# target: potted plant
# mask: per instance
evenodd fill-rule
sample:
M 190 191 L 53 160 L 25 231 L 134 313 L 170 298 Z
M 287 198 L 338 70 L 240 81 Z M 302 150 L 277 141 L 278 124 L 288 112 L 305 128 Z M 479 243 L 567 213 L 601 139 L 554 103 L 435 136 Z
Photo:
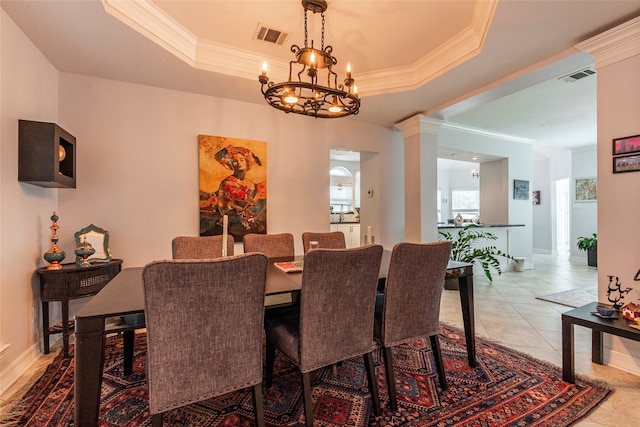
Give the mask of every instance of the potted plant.
M 587 251 L 587 262 L 589 266 L 597 267 L 597 234 L 593 233 L 592 237 L 579 237 L 577 243 L 578 250 Z
M 492 233 L 474 229 L 478 225 L 470 224 L 459 230 L 455 238 L 450 232 L 439 232 L 445 239 L 452 242 L 452 249 L 450 257 L 451 261 L 456 261 L 474 263 L 478 263 L 483 270 L 488 280 L 492 282 L 492 270 L 495 270 L 500 276 L 502 272 L 499 257 L 515 260 L 513 257 L 503 252 L 494 246 L 476 247 L 475 243 L 481 240 L 497 240 L 497 236 Z M 445 286 L 448 290 L 451 287 Z

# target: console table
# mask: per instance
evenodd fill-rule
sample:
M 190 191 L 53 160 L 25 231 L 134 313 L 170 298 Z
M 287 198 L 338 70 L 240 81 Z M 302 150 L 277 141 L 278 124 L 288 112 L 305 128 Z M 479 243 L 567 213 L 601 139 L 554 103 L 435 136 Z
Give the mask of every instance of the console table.
M 48 270 L 46 266 L 36 270 L 40 280 L 40 292 L 42 307 L 44 353 L 48 354 L 50 350 L 49 335 L 53 334 L 62 333 L 63 339 L 63 349 L 64 357 L 68 357 L 70 327 L 69 320 L 69 300 L 95 295 L 114 277 L 121 271 L 123 259 L 114 259 L 108 262 L 93 263 L 88 267 L 83 267 L 74 263 L 62 264 L 62 269 L 56 270 Z M 60 327 L 49 327 L 49 303 L 52 301 L 62 302 L 62 323 Z
M 586 327 L 592 329 L 592 363 L 604 364 L 603 349 L 603 334 L 606 333 L 633 340 L 640 341 L 640 331 L 629 326 L 632 322 L 623 318 L 621 313 L 618 313 L 618 319 L 613 319 L 601 318 L 591 313 L 596 311 L 597 302 L 593 302 L 571 310 L 562 314 L 562 373 L 563 381 L 571 383 L 575 383 L 574 360 L 574 324 Z

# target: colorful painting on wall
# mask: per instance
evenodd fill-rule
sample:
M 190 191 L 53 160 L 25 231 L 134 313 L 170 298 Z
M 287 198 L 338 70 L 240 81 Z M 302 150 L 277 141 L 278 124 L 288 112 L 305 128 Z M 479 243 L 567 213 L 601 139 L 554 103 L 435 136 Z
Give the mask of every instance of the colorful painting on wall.
M 236 242 L 241 242 L 244 234 L 255 233 L 265 234 L 267 230 L 267 161 L 266 142 L 205 135 L 199 135 L 200 226 L 200 236 L 223 235 L 223 216 L 228 215 L 228 232 Z

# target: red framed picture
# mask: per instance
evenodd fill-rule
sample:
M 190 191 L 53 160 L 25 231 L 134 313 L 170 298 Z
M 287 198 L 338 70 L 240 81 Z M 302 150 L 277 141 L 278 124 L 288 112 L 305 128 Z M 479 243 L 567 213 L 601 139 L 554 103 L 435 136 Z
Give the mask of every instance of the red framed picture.
M 640 152 L 640 135 L 636 135 L 634 136 L 625 137 L 621 138 L 613 139 L 613 155 L 631 154 L 632 153 Z

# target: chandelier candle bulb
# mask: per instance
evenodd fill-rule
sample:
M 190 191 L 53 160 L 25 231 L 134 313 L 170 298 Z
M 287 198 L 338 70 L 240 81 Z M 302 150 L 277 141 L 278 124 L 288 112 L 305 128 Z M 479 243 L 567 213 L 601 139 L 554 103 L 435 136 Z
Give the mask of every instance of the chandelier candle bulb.
M 262 67 L 262 74 L 260 75 L 265 76 L 266 76 L 267 68 L 267 63 L 268 62 L 264 61 Z
M 351 67 L 350 63 L 347 63 L 347 69 L 346 74 L 349 79 L 351 76 Z

